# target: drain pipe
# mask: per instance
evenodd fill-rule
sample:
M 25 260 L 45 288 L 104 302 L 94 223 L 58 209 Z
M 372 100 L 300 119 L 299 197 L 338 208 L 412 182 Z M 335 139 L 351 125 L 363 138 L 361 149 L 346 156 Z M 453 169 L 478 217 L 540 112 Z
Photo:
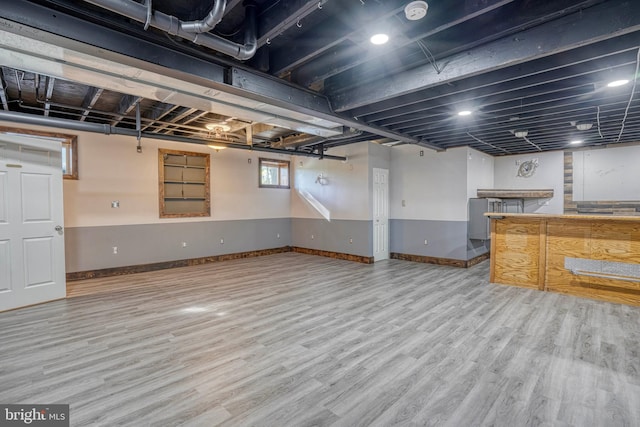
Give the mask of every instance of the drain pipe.
M 151 139 L 164 140 L 174 142 L 188 143 L 202 145 L 206 145 L 208 141 L 194 139 L 172 135 L 158 134 L 146 132 L 139 132 L 135 129 L 130 129 L 115 127 L 108 124 L 101 124 L 62 119 L 0 110 L 0 120 L 10 122 L 30 125 L 60 128 L 92 133 L 96 133 L 108 135 L 114 134 L 128 136 L 136 138 L 139 136 Z M 334 160 L 347 161 L 346 157 L 297 151 L 293 151 L 284 149 L 276 149 L 243 144 L 225 143 L 216 141 L 216 145 L 223 145 L 229 148 L 242 149 L 254 151 L 266 152 Z
M 245 35 L 244 46 L 207 32 L 197 33 L 183 30 L 183 25 L 190 29 L 203 28 L 202 26 L 192 22 L 183 22 L 176 17 L 157 11 L 149 12 L 148 7 L 133 0 L 84 0 L 86 2 L 116 13 L 166 32 L 171 35 L 178 36 L 199 45 L 225 54 L 239 60 L 247 60 L 253 57 L 257 49 L 256 6 L 252 1 L 245 2 Z M 212 12 L 220 8 L 217 4 L 227 2 L 221 1 L 216 3 Z M 204 21 L 209 21 L 210 14 Z M 211 21 L 215 20 L 215 17 Z
M 192 33 L 204 33 L 211 30 L 222 20 L 226 7 L 226 0 L 216 0 L 212 8 L 207 17 L 199 21 L 181 22 L 181 30 Z

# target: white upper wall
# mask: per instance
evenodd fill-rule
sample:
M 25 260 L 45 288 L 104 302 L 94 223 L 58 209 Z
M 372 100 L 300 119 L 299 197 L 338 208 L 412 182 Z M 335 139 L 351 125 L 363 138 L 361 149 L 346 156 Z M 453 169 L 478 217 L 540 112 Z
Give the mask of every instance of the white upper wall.
M 487 154 L 481 152 L 467 146 L 467 198 L 477 198 L 477 189 L 487 189 L 494 188 L 494 158 Z
M 258 188 L 259 156 L 289 160 L 290 156 L 231 149 L 216 151 L 203 145 L 172 142 L 142 138 L 143 153 L 136 152 L 137 140 L 132 137 L 117 135 L 106 135 L 32 126 L 28 129 L 78 135 L 78 162 L 79 180 L 64 180 L 65 227 L 74 227 L 181 222 L 191 222 L 272 218 L 290 218 L 290 190 Z M 192 218 L 159 218 L 158 148 L 211 153 L 211 216 Z M 28 126 L 0 122 L 2 126 L 23 128 Z M 111 208 L 111 201 L 119 200 L 120 208 Z
M 317 204 L 328 212 L 330 219 L 363 220 L 371 219 L 369 179 L 370 168 L 369 161 L 369 143 L 363 142 L 333 149 L 329 154 L 348 157 L 346 162 L 341 161 L 294 156 L 292 162 L 294 177 L 291 195 L 291 216 L 295 218 L 324 218 L 315 205 L 305 198 L 305 194 L 311 195 Z
M 438 152 L 415 145 L 394 146 L 391 152 L 390 181 L 390 218 L 395 219 L 463 221 L 467 221 L 467 147 L 454 148 L 443 152 Z
M 637 162 L 640 157 L 640 146 L 636 145 L 613 147 L 605 149 L 581 150 L 572 153 L 573 163 L 573 201 L 635 201 L 640 200 L 640 169 Z
M 554 196 L 550 199 L 531 199 L 525 201 L 525 213 L 539 213 L 562 214 L 564 210 L 564 154 L 561 150 L 552 152 L 536 153 L 521 155 L 503 156 L 494 158 L 494 188 L 499 189 L 554 189 Z M 518 177 L 518 169 L 522 162 L 538 159 L 538 165 L 533 175 L 528 178 Z

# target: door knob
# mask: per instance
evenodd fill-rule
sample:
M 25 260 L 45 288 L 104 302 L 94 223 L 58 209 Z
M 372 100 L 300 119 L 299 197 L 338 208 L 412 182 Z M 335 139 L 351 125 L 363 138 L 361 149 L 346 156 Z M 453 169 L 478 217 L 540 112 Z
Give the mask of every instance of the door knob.
M 55 227 L 55 230 L 60 234 L 62 234 L 63 228 L 63 227 L 59 225 Z

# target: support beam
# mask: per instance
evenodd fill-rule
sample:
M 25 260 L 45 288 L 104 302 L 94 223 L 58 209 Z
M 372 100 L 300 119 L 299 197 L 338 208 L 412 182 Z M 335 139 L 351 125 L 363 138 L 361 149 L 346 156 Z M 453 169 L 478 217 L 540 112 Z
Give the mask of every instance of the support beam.
M 79 120 L 81 121 L 85 121 L 91 112 L 96 103 L 104 91 L 102 88 L 90 87 L 83 101 L 82 106 L 84 110 Z
M 505 38 L 479 47 L 467 52 L 443 59 L 446 66 L 441 74 L 436 74 L 430 64 L 425 65 L 387 78 L 384 84 L 359 87 L 332 97 L 331 101 L 336 111 L 346 111 L 359 107 L 474 76 L 480 74 L 509 67 L 540 58 L 564 52 L 587 45 L 640 30 L 640 2 L 631 0 L 612 0 L 519 33 L 517 38 Z

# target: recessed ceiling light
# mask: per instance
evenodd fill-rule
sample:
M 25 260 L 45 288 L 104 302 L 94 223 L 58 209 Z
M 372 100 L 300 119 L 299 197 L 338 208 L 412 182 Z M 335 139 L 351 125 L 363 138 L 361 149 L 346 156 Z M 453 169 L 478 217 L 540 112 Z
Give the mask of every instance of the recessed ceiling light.
M 472 112 L 468 110 L 462 110 L 464 111 L 459 111 L 458 114 L 460 116 L 467 116 L 472 114 Z
M 584 142 L 581 140 L 573 140 L 569 142 L 571 143 L 569 144 L 576 145 L 581 144 Z
M 583 122 L 577 122 L 575 126 L 576 126 L 577 129 L 581 131 L 585 131 L 589 130 L 593 127 L 593 123 L 585 121 L 581 121 Z
M 375 45 L 381 45 L 387 43 L 389 39 L 389 35 L 382 33 L 377 33 L 379 34 L 375 34 L 370 38 L 370 42 Z
M 622 79 L 620 80 L 613 81 L 607 84 L 608 87 L 617 87 L 622 86 L 630 82 L 626 79 Z
M 516 130 L 514 133 L 515 136 L 519 138 L 524 138 L 528 135 L 528 131 L 526 130 Z

